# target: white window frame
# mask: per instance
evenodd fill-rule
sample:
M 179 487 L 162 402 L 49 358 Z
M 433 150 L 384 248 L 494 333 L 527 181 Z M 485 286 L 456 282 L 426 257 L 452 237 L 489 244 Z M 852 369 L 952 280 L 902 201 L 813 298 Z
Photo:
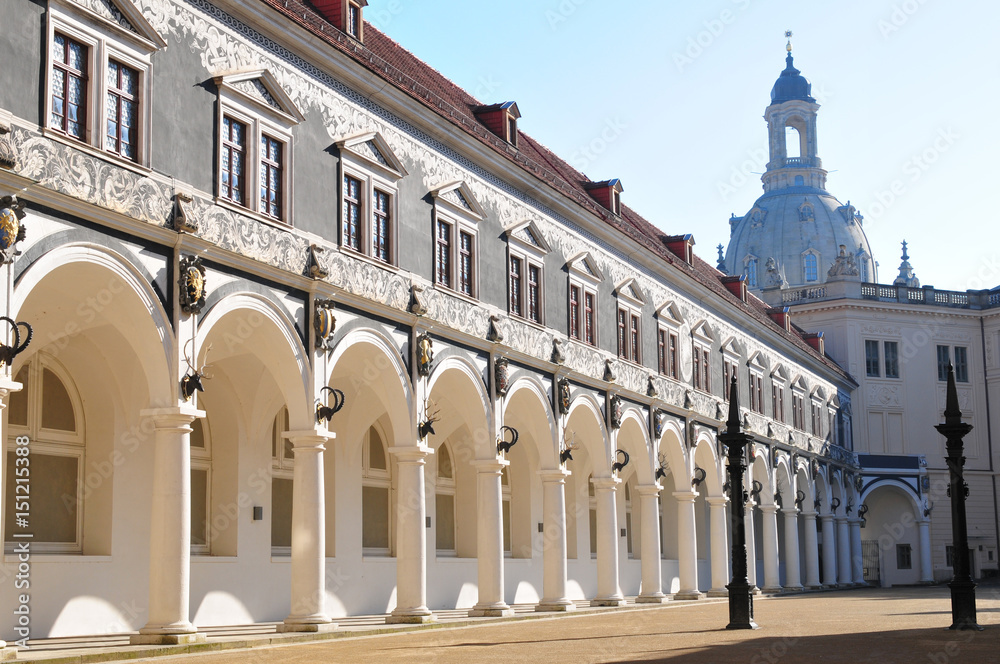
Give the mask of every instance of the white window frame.
M 434 205 L 432 219 L 432 282 L 435 287 L 443 288 L 457 296 L 477 301 L 479 297 L 479 222 L 485 218 L 485 213 L 464 181 L 456 181 L 430 191 Z M 437 233 L 439 222 L 449 224 L 452 228 L 451 240 L 449 250 L 449 286 L 437 282 Z M 461 232 L 472 236 L 472 267 L 470 276 L 472 294 L 465 293 L 461 290 L 459 282 L 461 274 L 459 265 Z M 458 192 L 468 204 L 468 208 L 453 202 L 447 195 L 452 192 Z
M 617 301 L 615 315 L 615 329 L 618 330 L 620 312 L 626 312 L 626 327 L 625 331 L 624 348 L 616 348 L 618 358 L 637 365 L 642 366 L 643 359 L 643 318 L 642 311 L 645 301 L 635 279 L 629 279 L 615 287 L 615 293 Z M 632 327 L 633 318 L 638 321 L 638 348 L 633 348 Z M 616 346 L 618 341 L 618 336 L 616 332 Z
M 439 446 L 439 450 L 443 448 L 447 451 L 451 463 L 452 477 L 445 477 L 440 474 L 440 460 L 444 457 L 439 455 L 435 470 L 435 532 L 435 548 L 437 557 L 457 557 L 457 532 L 458 528 L 457 517 L 456 487 L 457 481 L 456 474 L 455 457 L 452 449 L 446 441 Z M 441 495 L 447 495 L 452 497 L 453 518 L 454 530 L 453 537 L 456 548 L 444 549 L 439 546 L 437 535 L 438 522 L 436 508 L 437 497 Z
M 96 149 L 95 156 L 108 157 L 122 165 L 148 172 L 150 163 L 151 93 L 151 55 L 167 45 L 130 3 L 122 3 L 119 8 L 140 34 L 129 30 L 68 0 L 50 0 L 46 30 L 47 45 L 44 78 L 44 116 L 42 120 L 43 134 L 74 146 Z M 55 36 L 58 32 L 87 46 L 87 93 L 85 135 L 81 140 L 51 126 L 52 106 L 52 76 Z M 138 72 L 137 95 L 139 108 L 137 118 L 136 157 L 134 161 L 107 149 L 107 69 L 109 60 L 116 60 Z
M 211 524 L 213 516 L 212 485 L 213 466 L 210 428 L 208 419 L 204 417 L 201 421 L 204 443 L 204 448 L 189 446 L 190 452 L 190 471 L 200 470 L 206 472 L 206 503 L 205 508 L 206 520 L 205 545 L 196 544 L 192 541 L 190 545 L 190 555 L 195 556 L 211 556 L 211 534 L 212 528 Z
M 782 365 L 778 365 L 770 374 L 772 390 L 772 419 L 782 424 L 788 423 L 785 395 L 788 385 L 788 377 Z M 781 398 L 780 409 L 776 397 L 780 394 Z
M 599 288 L 604 278 L 592 256 L 589 252 L 583 252 L 569 259 L 566 264 L 569 275 L 567 294 L 567 336 L 572 340 L 591 347 L 599 347 L 600 343 L 599 323 L 600 319 L 599 312 L 600 307 Z M 572 336 L 570 296 L 570 289 L 573 285 L 579 288 L 581 297 L 579 304 L 579 337 Z M 585 307 L 586 297 L 588 293 L 593 296 L 594 306 L 593 344 L 587 341 Z
M 338 202 L 337 229 L 338 242 L 342 250 L 371 259 L 378 266 L 394 268 L 398 265 L 399 211 L 398 182 L 408 174 L 386 140 L 378 132 L 367 132 L 346 138 L 337 142 L 340 154 L 337 188 L 339 192 Z M 343 219 L 346 193 L 344 181 L 347 176 L 360 182 L 360 197 L 361 209 L 359 249 L 355 249 L 347 244 L 343 228 Z M 374 234 L 375 208 L 374 204 L 376 189 L 389 195 L 390 233 L 389 241 L 390 245 L 388 262 L 376 257 L 373 244 Z M 371 141 L 386 160 L 386 164 L 382 164 L 374 157 L 364 151 L 364 146 Z
M 692 342 L 692 356 L 691 360 L 692 374 L 692 388 L 704 393 L 712 394 L 712 349 L 715 339 L 707 323 L 703 321 L 693 327 L 691 332 Z M 699 371 L 697 376 L 694 370 L 696 352 L 698 359 Z M 701 376 L 707 376 L 708 385 L 701 385 Z M 708 358 L 708 368 L 707 373 L 702 365 L 706 357 Z
M 731 382 L 731 377 L 734 372 L 737 379 L 737 390 L 742 383 L 741 369 L 741 350 L 735 339 L 731 338 L 721 346 L 723 376 L 722 395 L 724 398 L 728 395 Z
M 48 542 L 32 541 L 31 548 L 36 553 L 71 554 L 82 553 L 85 502 L 84 473 L 86 458 L 86 432 L 81 398 L 68 372 L 54 358 L 44 353 L 40 353 L 27 362 L 28 377 L 27 412 L 27 426 L 10 423 L 8 415 L 7 439 L 4 454 L 14 452 L 17 446 L 16 439 L 21 436 L 27 436 L 30 441 L 30 453 L 75 458 L 77 462 L 77 510 L 74 542 Z M 73 408 L 74 422 L 76 428 L 74 432 L 42 428 L 42 414 L 39 410 L 42 400 L 42 383 L 45 369 L 53 372 L 66 390 Z M 4 542 L 5 553 L 9 554 L 14 552 L 15 542 Z M 4 486 L 0 502 L 5 504 L 8 487 Z M 32 518 L 41 518 L 36 513 Z M 22 370 L 20 366 L 14 376 Z M 0 478 L 1 485 L 6 479 Z M 4 469 L 7 461 L 5 457 Z
M 532 221 L 528 220 L 515 225 L 505 231 L 508 242 L 507 271 L 507 301 L 509 313 L 532 324 L 545 325 L 545 274 L 544 263 L 545 257 L 551 250 L 540 231 Z M 520 259 L 522 263 L 520 308 L 522 313 L 516 315 L 512 309 L 512 299 L 510 289 L 510 283 L 512 259 Z M 536 267 L 539 272 L 538 321 L 530 318 L 529 306 L 529 267 Z M 529 242 L 522 237 L 526 232 L 536 239 L 537 244 Z
M 367 557 L 392 557 L 394 549 L 394 520 L 392 474 L 392 458 L 389 452 L 384 432 L 377 424 L 374 424 L 365 431 L 363 438 L 362 457 L 362 487 L 386 488 L 388 497 L 388 514 L 387 518 L 388 538 L 389 547 L 362 547 L 362 556 Z M 370 432 L 373 427 L 378 433 L 382 443 L 386 461 L 386 470 L 370 468 L 369 452 L 370 438 Z
M 750 389 L 751 393 L 748 399 L 748 405 L 751 405 L 750 411 L 763 416 L 765 412 L 764 397 L 766 393 L 764 375 L 766 371 L 766 367 L 762 359 L 760 352 L 756 352 L 750 359 L 747 364 L 749 372 L 749 380 L 748 385 Z M 760 390 L 756 394 L 756 399 L 754 394 L 756 389 L 755 386 L 758 379 L 760 383 Z M 752 407 L 756 401 L 756 408 Z
M 271 74 L 265 70 L 255 70 L 215 77 L 218 93 L 217 103 L 215 161 L 215 202 L 240 214 L 249 214 L 267 223 L 283 228 L 293 227 L 293 211 L 292 177 L 294 166 L 292 128 L 305 119 L 294 106 Z M 245 164 L 245 206 L 222 197 L 222 134 L 224 117 L 231 117 L 247 126 L 247 138 Z M 281 218 L 276 218 L 260 209 L 260 187 L 261 139 L 264 134 L 282 143 L 281 184 Z M 261 82 L 281 108 L 278 109 L 240 89 L 237 84 L 255 79 Z
M 806 431 L 805 411 L 806 391 L 806 387 L 803 378 L 799 377 L 790 382 L 792 417 L 792 427 L 801 431 Z M 801 419 L 796 416 L 796 399 L 801 400 L 802 408 Z
M 680 381 L 683 374 L 683 354 L 680 343 L 680 329 L 684 322 L 684 319 L 675 303 L 669 300 L 660 306 L 656 311 L 657 327 L 657 373 L 671 380 Z M 674 369 L 675 375 L 670 375 L 669 370 L 670 366 L 669 357 L 669 344 L 671 335 L 675 338 L 677 355 Z M 659 335 L 662 331 L 665 335 L 664 358 L 664 368 L 668 370 L 662 373 L 659 363 Z
M 294 481 L 294 444 L 290 450 L 286 450 L 286 434 L 289 428 L 289 416 L 287 407 L 283 405 L 276 414 L 272 426 L 271 479 Z M 291 557 L 291 546 L 271 546 L 271 557 Z M 270 504 L 271 516 L 273 520 L 275 512 L 273 502 Z M 273 487 L 271 494 L 273 498 Z
M 823 280 L 823 267 L 821 254 L 814 249 L 811 248 L 801 253 L 800 265 L 802 270 L 803 283 L 821 283 Z M 807 256 L 811 256 L 815 257 L 816 263 L 816 279 L 812 280 L 808 279 L 806 264 Z

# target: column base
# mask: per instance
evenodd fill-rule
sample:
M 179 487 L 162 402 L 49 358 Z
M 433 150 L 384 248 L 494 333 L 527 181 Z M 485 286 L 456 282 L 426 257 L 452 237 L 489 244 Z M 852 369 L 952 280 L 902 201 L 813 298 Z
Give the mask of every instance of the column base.
M 781 586 L 777 586 L 769 587 L 766 586 L 760 590 L 762 593 L 775 594 L 780 593 L 785 589 Z
M 730 592 L 724 588 L 720 589 L 710 589 L 707 593 L 707 597 L 711 598 L 715 598 L 728 597 Z
M 824 588 L 825 587 L 821 584 L 808 584 L 804 587 L 809 590 L 820 590 Z
M 783 589 L 784 592 L 796 592 L 803 591 L 805 587 L 800 584 L 794 584 L 796 585 L 785 586 Z
M 17 648 L 11 647 L 0 647 L 0 661 L 11 661 L 16 659 L 17 652 Z
M 477 605 L 468 611 L 468 617 L 507 617 L 515 615 L 513 609 L 504 603 L 499 603 L 481 606 Z
M 576 605 L 572 601 L 567 599 L 547 600 L 543 600 L 534 607 L 535 612 L 566 612 L 576 610 Z
M 636 599 L 636 604 L 661 604 L 669 602 L 669 597 L 661 592 L 648 595 L 639 595 Z
M 705 598 L 705 594 L 695 590 L 688 590 L 674 593 L 673 600 L 678 601 L 700 600 Z
M 603 598 L 596 598 L 590 601 L 591 607 L 621 607 L 626 605 L 626 600 L 622 597 L 607 597 Z
M 323 623 L 304 623 L 286 622 L 277 625 L 276 632 L 281 633 L 323 633 L 332 632 L 337 629 L 337 624 L 331 621 Z
M 433 622 L 437 619 L 432 612 L 427 608 L 418 609 L 395 611 L 384 619 L 386 624 L 423 624 Z
M 760 595 L 761 593 L 761 589 L 755 585 L 754 585 L 750 587 L 750 593 L 753 595 Z
M 198 643 L 204 643 L 207 639 L 205 634 L 196 632 L 182 633 L 144 633 L 141 630 L 139 634 L 130 636 L 130 645 L 188 645 Z

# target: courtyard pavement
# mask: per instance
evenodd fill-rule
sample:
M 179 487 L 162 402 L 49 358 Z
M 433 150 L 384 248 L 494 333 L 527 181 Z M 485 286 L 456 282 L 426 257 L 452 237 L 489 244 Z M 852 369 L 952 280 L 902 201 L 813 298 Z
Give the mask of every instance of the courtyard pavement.
M 1000 584 L 993 583 L 977 589 L 978 618 L 984 632 L 948 631 L 951 622 L 949 590 L 946 586 L 884 589 L 861 589 L 755 598 L 756 631 L 727 631 L 728 607 L 727 602 L 672 602 L 653 608 L 614 609 L 552 617 L 528 617 L 483 622 L 467 621 L 369 636 L 356 629 L 319 640 L 291 643 L 275 639 L 225 641 L 225 636 L 210 638 L 226 651 L 176 655 L 161 650 L 159 658 L 137 660 L 167 663 L 182 658 L 201 664 L 263 664 L 432 662 L 436 663 L 567 662 L 633 662 L 785 664 L 806 663 L 927 663 L 1000 664 Z M 20 658 L 67 662 L 82 661 L 66 650 L 36 651 L 19 653 Z M 107 648 L 108 656 L 133 660 L 146 654 L 125 648 Z

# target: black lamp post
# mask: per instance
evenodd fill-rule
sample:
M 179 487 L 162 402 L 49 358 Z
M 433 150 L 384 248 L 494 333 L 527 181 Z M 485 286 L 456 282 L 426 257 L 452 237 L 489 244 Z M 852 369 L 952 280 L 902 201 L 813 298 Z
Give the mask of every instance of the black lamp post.
M 739 410 L 737 376 L 733 375 L 730 390 L 729 412 L 726 431 L 720 435 L 720 439 L 728 448 L 728 464 L 729 485 L 731 489 L 731 523 L 733 536 L 732 553 L 732 581 L 728 584 L 730 621 L 726 629 L 758 629 L 753 617 L 753 600 L 747 574 L 747 558 L 745 520 L 745 505 L 748 499 L 744 486 L 744 477 L 746 469 L 745 451 L 751 437 L 742 433 Z
M 962 423 L 953 368 L 949 362 L 945 416 L 945 423 L 934 426 L 946 439 L 947 454 L 946 460 L 950 474 L 949 492 L 952 510 L 953 552 L 954 577 L 950 585 L 953 623 L 949 629 L 972 630 L 982 630 L 976 619 L 975 584 L 971 576 L 965 503 L 968 493 L 968 488 L 963 479 L 963 467 L 965 462 L 963 438 L 973 429 L 972 424 Z

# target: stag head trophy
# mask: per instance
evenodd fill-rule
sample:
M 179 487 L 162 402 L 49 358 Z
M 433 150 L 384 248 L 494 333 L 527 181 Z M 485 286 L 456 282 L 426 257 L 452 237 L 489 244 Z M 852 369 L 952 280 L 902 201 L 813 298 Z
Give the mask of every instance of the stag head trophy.
M 425 419 L 418 424 L 418 438 L 422 440 L 426 439 L 428 435 L 435 434 L 433 427 L 434 423 L 439 421 L 440 408 L 435 408 L 431 411 L 432 402 L 425 402 Z
M 563 448 L 560 452 L 560 464 L 565 465 L 569 460 L 573 460 L 572 451 L 576 450 L 578 446 L 575 441 L 575 432 L 570 431 L 570 438 L 568 441 L 564 441 Z

